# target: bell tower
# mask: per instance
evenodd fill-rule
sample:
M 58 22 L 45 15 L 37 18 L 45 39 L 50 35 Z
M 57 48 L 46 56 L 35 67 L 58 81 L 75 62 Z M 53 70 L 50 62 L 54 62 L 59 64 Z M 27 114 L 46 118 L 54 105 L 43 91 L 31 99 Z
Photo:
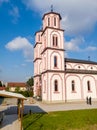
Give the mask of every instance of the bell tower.
M 39 47 L 37 44 L 37 48 L 42 52 L 40 54 L 37 60 L 35 60 L 35 62 L 37 61 L 37 64 L 41 62 L 42 64 L 41 71 L 39 74 L 39 75 L 41 78 L 41 93 L 42 101 L 50 103 L 53 102 L 64 102 L 65 100 L 65 93 L 64 76 L 64 31 L 65 30 L 61 29 L 60 23 L 61 19 L 62 19 L 60 14 L 55 12 L 53 12 L 53 8 L 52 7 L 51 12 L 45 13 L 42 18 L 43 22 L 43 28 L 41 32 L 41 49 L 38 48 Z M 36 67 L 35 65 L 34 69 L 34 71 Z
M 42 61 L 43 65 L 42 76 L 42 100 L 46 102 L 64 102 L 65 98 L 64 93 L 65 92 L 64 87 L 64 31 L 60 26 L 61 17 L 59 13 L 53 12 L 53 10 L 51 10 L 51 12 L 44 14 L 42 19 L 43 21 L 43 27 L 42 38 L 43 40 L 42 45 L 43 49 L 41 55 L 42 53 Z

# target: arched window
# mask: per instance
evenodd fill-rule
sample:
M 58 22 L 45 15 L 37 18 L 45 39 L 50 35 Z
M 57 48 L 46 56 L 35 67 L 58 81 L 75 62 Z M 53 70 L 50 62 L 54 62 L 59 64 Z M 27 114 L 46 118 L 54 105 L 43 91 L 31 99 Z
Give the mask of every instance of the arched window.
M 54 26 L 56 26 L 56 17 L 54 17 Z
M 50 18 L 48 18 L 48 26 L 50 26 Z
M 72 91 L 75 91 L 75 81 L 73 79 L 71 83 Z
M 56 79 L 54 82 L 54 91 L 58 91 L 58 81 Z
M 58 46 L 58 37 L 55 35 L 53 35 L 53 40 L 52 38 L 53 46 L 57 47 L 55 46 Z
M 91 91 L 90 82 L 91 81 L 87 81 L 87 87 L 88 91 Z
M 57 67 L 57 56 L 54 56 L 54 67 Z
M 54 46 L 55 37 L 53 35 L 53 41 L 52 39 L 53 45 Z
M 55 40 L 55 46 L 59 45 L 58 44 L 58 37 L 56 35 Z

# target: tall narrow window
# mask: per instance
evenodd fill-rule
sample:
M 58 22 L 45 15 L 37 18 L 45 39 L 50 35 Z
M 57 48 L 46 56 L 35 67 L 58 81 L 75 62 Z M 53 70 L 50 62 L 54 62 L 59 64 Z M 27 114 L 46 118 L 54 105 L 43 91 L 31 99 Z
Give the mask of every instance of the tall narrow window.
M 87 81 L 87 87 L 88 91 L 91 91 L 90 82 L 91 81 Z
M 56 26 L 56 17 L 54 17 L 54 26 Z
M 55 35 L 54 35 L 52 40 L 53 44 L 53 46 L 56 46 L 54 47 L 58 46 L 58 37 Z
M 58 81 L 56 79 L 54 82 L 54 91 L 58 91 Z
M 55 40 L 55 46 L 59 45 L 58 44 L 58 37 L 56 35 Z
M 53 43 L 53 47 L 55 44 L 55 37 L 53 35 L 53 42 L 52 40 Z
M 72 91 L 75 91 L 75 81 L 73 79 L 71 83 L 73 84 L 71 84 L 72 86 Z
M 57 56 L 54 56 L 54 67 L 57 67 Z
M 50 26 L 50 18 L 48 18 L 48 26 Z
M 38 41 L 40 41 L 40 35 L 38 35 Z

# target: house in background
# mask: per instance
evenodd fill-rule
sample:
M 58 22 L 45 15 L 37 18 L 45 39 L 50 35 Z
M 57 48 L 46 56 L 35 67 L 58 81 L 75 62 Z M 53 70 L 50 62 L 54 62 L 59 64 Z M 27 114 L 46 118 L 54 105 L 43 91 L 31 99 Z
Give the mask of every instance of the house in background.
M 24 91 L 27 90 L 27 86 L 26 83 L 22 82 L 8 82 L 6 85 L 6 87 L 8 87 L 10 91 L 16 91 L 14 90 L 19 89 L 20 91 Z
M 1 87 L 0 85 L 0 90 L 5 90 L 5 87 Z

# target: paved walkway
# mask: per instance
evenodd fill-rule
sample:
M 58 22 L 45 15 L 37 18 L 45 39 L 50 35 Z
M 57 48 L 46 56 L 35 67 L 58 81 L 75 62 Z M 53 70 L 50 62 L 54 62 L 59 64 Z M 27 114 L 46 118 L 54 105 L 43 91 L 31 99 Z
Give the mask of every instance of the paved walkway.
M 97 109 L 97 102 L 93 102 L 92 105 L 88 105 L 84 102 L 78 103 L 66 103 L 62 104 L 64 103 L 60 104 L 45 104 L 41 102 L 36 102 L 33 104 L 28 104 L 30 103 L 25 104 L 24 111 L 24 113 L 27 113 L 25 114 L 29 113 L 29 110 L 32 110 L 32 112 L 46 112 L 57 111 L 72 110 L 87 109 Z M 20 130 L 20 123 L 17 118 L 17 115 L 15 114 L 8 115 L 13 111 L 11 110 L 15 111 L 11 105 L 8 110 L 7 116 L 6 114 L 2 123 L 2 128 L 0 128 L 0 130 Z
M 42 110 L 46 112 L 57 111 L 71 110 L 75 110 L 86 109 L 97 109 L 97 102 L 93 102 L 92 105 L 86 104 L 85 102 L 77 103 L 68 103 L 54 104 L 45 104 L 40 102 L 36 102 L 33 106 L 37 106 L 38 107 Z
M 20 130 L 20 122 L 17 118 L 17 115 L 15 114 L 13 115 L 5 115 L 3 122 L 1 124 L 0 130 Z

